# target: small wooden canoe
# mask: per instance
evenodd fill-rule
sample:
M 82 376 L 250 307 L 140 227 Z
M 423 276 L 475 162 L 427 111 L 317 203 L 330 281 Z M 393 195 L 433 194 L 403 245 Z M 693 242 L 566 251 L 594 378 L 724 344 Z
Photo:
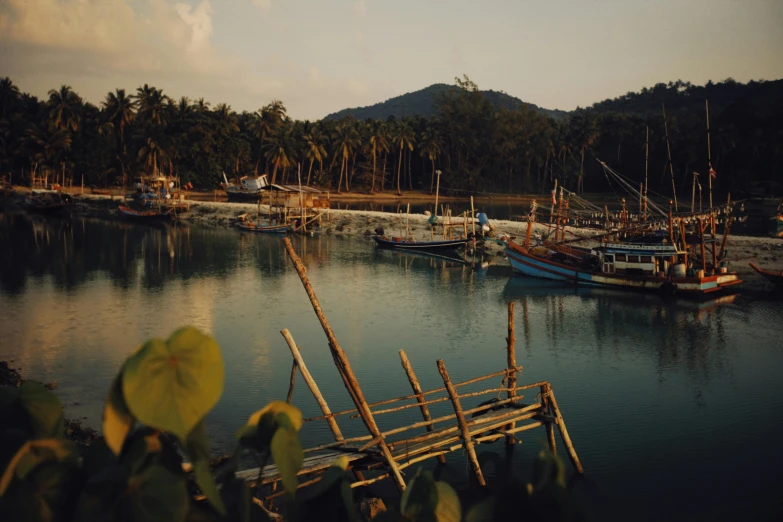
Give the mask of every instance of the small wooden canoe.
M 268 225 L 256 224 L 252 222 L 240 222 L 236 224 L 240 229 L 259 233 L 282 234 L 287 234 L 290 230 L 290 226 L 284 224 L 276 225 Z
M 121 204 L 118 208 L 119 212 L 126 218 L 139 221 L 158 221 L 171 219 L 172 215 L 167 212 L 162 212 L 155 210 L 136 210 Z
M 416 250 L 444 250 L 455 249 L 468 243 L 471 239 L 467 238 L 450 240 L 420 241 L 414 241 L 396 237 L 389 238 L 384 236 L 374 235 L 372 238 L 378 246 L 389 248 Z
M 758 273 L 772 283 L 778 287 L 783 289 L 783 272 L 776 272 L 768 270 L 763 269 L 759 267 L 752 262 L 748 264 Z

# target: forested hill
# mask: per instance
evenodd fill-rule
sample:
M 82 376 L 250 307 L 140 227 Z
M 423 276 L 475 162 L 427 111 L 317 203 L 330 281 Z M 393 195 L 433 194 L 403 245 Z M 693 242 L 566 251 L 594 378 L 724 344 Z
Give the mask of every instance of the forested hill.
M 659 83 L 650 88 L 645 87 L 639 92 L 631 92 L 613 99 L 608 99 L 594 104 L 590 109 L 600 113 L 621 113 L 637 115 L 661 115 L 663 103 L 667 112 L 675 113 L 692 110 L 704 114 L 705 100 L 709 100 L 711 110 L 719 111 L 734 106 L 738 106 L 755 113 L 772 114 L 783 108 L 783 80 L 765 81 L 751 81 L 747 84 L 739 83 L 731 79 L 718 83 L 709 82 L 705 85 L 696 85 L 679 80 L 675 82 Z
M 361 121 L 366 119 L 385 120 L 392 115 L 397 119 L 409 116 L 417 115 L 429 118 L 437 113 L 436 101 L 439 94 L 456 89 L 456 86 L 444 84 L 434 84 L 424 89 L 392 98 L 386 101 L 365 107 L 344 109 L 338 112 L 325 116 L 325 120 L 336 120 L 351 115 Z M 544 109 L 531 103 L 527 103 L 505 93 L 491 90 L 481 91 L 484 96 L 496 108 L 515 109 L 524 105 L 535 111 L 559 120 L 566 115 L 565 111 Z

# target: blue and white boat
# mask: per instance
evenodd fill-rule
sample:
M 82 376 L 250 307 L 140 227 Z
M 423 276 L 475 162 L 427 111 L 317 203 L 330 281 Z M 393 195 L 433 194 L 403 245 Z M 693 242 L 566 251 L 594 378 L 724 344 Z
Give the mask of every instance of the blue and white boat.
M 717 268 L 712 274 L 706 275 L 704 271 L 687 266 L 688 254 L 669 244 L 640 244 L 630 243 L 608 244 L 595 249 L 581 249 L 555 244 L 546 244 L 529 248 L 507 240 L 505 251 L 512 267 L 522 275 L 583 285 L 658 291 L 669 293 L 704 294 L 717 291 L 742 282 L 735 273 L 729 273 L 725 267 Z

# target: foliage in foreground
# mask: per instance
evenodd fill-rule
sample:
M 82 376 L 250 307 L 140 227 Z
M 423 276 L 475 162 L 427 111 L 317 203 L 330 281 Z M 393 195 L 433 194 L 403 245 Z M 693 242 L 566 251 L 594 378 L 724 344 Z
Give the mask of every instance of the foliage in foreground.
M 104 406 L 103 439 L 80 452 L 80 448 L 64 438 L 63 407 L 56 396 L 39 383 L 30 380 L 18 386 L 0 386 L 0 468 L 0 512 L 6 520 L 54 521 L 268 521 L 268 513 L 253 501 L 253 492 L 245 481 L 235 476 L 241 455 L 249 453 L 264 467 L 271 457 L 281 473 L 286 519 L 294 521 L 325 520 L 357 520 L 358 516 L 347 470 L 348 460 L 340 458 L 324 473 L 321 481 L 306 491 L 297 491 L 297 475 L 304 457 L 298 435 L 303 422 L 299 409 L 276 400 L 251 415 L 247 423 L 236 432 L 237 449 L 221 469 L 220 488 L 210 468 L 210 447 L 203 421 L 222 394 L 224 375 L 222 355 L 215 340 L 192 328 L 182 328 L 166 340 L 148 340 L 127 358 L 110 389 Z M 532 485 L 512 484 L 463 513 L 458 495 L 447 483 L 434 480 L 429 472 L 417 472 L 401 498 L 400 511 L 389 510 L 375 517 L 377 522 L 402 521 L 454 521 L 575 519 L 567 504 L 562 463 L 556 458 L 542 453 L 536 461 Z M 183 458 L 191 463 L 195 488 L 183 466 Z

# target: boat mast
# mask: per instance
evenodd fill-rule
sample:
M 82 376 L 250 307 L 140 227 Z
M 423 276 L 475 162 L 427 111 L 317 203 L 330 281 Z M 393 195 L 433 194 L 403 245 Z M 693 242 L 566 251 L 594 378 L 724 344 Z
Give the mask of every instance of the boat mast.
M 665 105 L 662 103 L 666 142 L 667 144 L 668 160 L 670 169 L 672 186 L 673 195 L 673 199 L 675 212 L 678 212 L 678 202 L 676 192 L 675 182 L 671 154 L 670 142 L 669 138 L 667 121 L 665 111 Z

